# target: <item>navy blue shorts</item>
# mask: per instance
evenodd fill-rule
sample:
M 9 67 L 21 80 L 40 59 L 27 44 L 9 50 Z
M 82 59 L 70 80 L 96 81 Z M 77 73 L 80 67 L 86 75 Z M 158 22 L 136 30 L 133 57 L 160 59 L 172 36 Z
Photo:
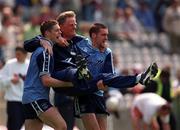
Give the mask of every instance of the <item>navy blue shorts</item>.
M 24 113 L 25 115 L 25 119 L 39 119 L 39 118 L 38 116 L 42 113 L 49 109 L 51 106 L 52 108 L 52 106 L 48 100 L 44 99 L 41 99 L 27 104 L 23 104 Z
M 99 114 L 103 114 L 108 115 L 110 114 L 106 111 L 105 100 L 103 96 L 99 96 L 94 94 L 89 94 L 91 95 L 86 95 L 77 97 L 75 98 L 74 107 L 75 111 L 74 109 L 75 115 L 76 117 L 80 117 L 83 114 L 92 113 Z

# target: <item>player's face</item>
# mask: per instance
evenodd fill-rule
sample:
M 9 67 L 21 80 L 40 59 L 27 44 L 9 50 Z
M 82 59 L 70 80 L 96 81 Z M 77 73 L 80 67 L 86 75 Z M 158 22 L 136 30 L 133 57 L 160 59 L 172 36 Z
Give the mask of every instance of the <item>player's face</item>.
M 96 34 L 95 38 L 95 42 L 97 45 L 96 46 L 100 49 L 106 48 L 107 47 L 108 33 L 108 29 L 100 29 L 100 31 Z
M 60 25 L 63 37 L 67 39 L 68 40 L 75 36 L 76 35 L 76 31 L 77 25 L 76 18 L 74 17 L 68 17 L 62 25 Z
M 57 23 L 56 25 L 54 25 L 52 29 L 48 32 L 48 38 L 54 42 L 57 43 L 59 43 L 59 41 L 61 37 L 61 33 L 62 33 L 60 29 L 60 27 Z

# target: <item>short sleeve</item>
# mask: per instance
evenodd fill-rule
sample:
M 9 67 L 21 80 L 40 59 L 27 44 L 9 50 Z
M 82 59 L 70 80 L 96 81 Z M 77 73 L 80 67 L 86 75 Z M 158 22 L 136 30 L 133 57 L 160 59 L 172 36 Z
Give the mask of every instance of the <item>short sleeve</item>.
M 48 54 L 48 52 L 44 50 L 45 51 L 41 51 L 43 52 L 39 54 L 37 58 L 37 64 L 40 71 L 39 76 L 46 75 L 50 75 L 52 73 L 53 69 L 53 63 L 54 65 L 53 57 L 52 56 Z

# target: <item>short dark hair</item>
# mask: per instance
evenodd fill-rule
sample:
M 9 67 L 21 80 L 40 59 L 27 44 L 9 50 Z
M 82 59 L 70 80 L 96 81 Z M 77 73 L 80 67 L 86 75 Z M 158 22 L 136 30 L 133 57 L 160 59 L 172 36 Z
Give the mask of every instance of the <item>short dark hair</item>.
M 27 52 L 23 47 L 19 46 L 18 46 L 15 48 L 15 52 L 18 51 L 22 52 L 23 54 L 27 54 Z
M 72 17 L 76 17 L 76 15 L 74 11 L 66 11 L 61 13 L 57 16 L 56 20 L 58 21 L 59 25 L 63 24 L 66 20 L 67 18 Z
M 54 25 L 58 24 L 59 23 L 55 20 L 47 20 L 49 21 L 45 21 L 41 23 L 40 30 L 42 35 L 44 36 L 46 31 L 50 31 Z
M 91 27 L 89 31 L 89 36 L 92 37 L 92 33 L 96 33 L 97 34 L 100 30 L 101 29 L 106 29 L 107 28 L 104 24 L 100 23 L 94 23 Z

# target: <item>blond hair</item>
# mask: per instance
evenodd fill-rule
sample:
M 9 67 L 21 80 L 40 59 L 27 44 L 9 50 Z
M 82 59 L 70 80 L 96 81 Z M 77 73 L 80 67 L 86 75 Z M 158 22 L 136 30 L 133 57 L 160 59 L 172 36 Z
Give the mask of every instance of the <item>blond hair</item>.
M 66 11 L 61 13 L 57 16 L 56 20 L 57 20 L 59 24 L 63 24 L 66 20 L 67 18 L 72 17 L 76 17 L 76 15 L 74 11 Z

